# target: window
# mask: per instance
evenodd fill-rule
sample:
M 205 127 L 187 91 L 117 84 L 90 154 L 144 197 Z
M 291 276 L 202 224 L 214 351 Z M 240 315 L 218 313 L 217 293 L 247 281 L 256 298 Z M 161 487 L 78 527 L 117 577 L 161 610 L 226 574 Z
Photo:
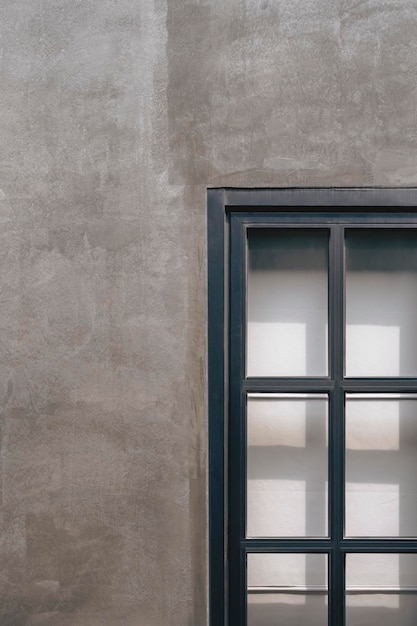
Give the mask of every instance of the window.
M 209 239 L 209 296 L 210 626 L 347 626 L 384 625 L 414 626 L 417 613 L 417 189 L 298 189 L 258 190 L 214 189 L 209 191 L 208 231 Z

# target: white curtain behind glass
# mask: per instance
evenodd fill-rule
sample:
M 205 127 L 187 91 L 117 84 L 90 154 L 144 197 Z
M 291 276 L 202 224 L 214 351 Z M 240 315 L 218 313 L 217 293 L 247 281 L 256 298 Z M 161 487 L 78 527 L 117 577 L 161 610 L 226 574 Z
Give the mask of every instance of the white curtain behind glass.
M 348 231 L 346 238 L 346 375 L 353 377 L 366 376 L 377 377 L 417 376 L 417 237 L 414 231 L 400 230 L 372 229 L 368 230 Z
M 288 230 L 250 233 L 248 243 L 247 367 L 247 375 L 252 376 L 326 376 L 328 368 L 327 328 L 328 320 L 328 251 L 328 234 L 324 231 Z

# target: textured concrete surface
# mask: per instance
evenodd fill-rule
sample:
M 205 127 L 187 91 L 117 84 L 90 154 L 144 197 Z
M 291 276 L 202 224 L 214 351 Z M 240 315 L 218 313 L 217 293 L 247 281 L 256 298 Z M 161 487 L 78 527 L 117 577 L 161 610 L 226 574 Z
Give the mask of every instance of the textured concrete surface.
M 417 8 L 414 0 L 292 0 L 2 0 L 0 8 L 1 53 L 0 130 L 0 349 L 1 463 L 0 626 L 203 626 L 206 622 L 206 361 L 205 218 L 207 185 L 417 185 Z

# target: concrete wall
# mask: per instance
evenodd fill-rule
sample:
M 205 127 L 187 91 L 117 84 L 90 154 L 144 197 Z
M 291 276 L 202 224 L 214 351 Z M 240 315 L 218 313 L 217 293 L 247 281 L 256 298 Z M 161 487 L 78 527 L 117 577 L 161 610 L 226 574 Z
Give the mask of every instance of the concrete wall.
M 0 622 L 2 626 L 203 626 L 206 622 L 206 363 L 205 218 L 207 185 L 417 185 L 417 68 L 416 59 L 417 8 L 414 0 L 292 0 L 1 0 L 0 181 L 0 337 L 1 473 Z

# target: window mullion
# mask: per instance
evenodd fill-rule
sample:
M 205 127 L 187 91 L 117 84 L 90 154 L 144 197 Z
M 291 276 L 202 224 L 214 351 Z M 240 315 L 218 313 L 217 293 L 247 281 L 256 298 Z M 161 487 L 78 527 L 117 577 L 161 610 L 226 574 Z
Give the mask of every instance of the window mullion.
M 344 369 L 344 231 L 342 226 L 334 225 L 331 230 L 329 269 L 329 301 L 330 349 L 331 373 L 334 383 L 334 389 L 331 394 L 330 405 L 330 436 L 329 440 L 330 520 L 331 538 L 334 549 L 332 553 L 330 570 L 329 609 L 329 620 L 330 626 L 341 626 L 345 623 L 344 596 L 344 572 L 343 555 L 340 551 L 340 544 L 343 539 L 344 525 L 344 400 L 342 384 Z

